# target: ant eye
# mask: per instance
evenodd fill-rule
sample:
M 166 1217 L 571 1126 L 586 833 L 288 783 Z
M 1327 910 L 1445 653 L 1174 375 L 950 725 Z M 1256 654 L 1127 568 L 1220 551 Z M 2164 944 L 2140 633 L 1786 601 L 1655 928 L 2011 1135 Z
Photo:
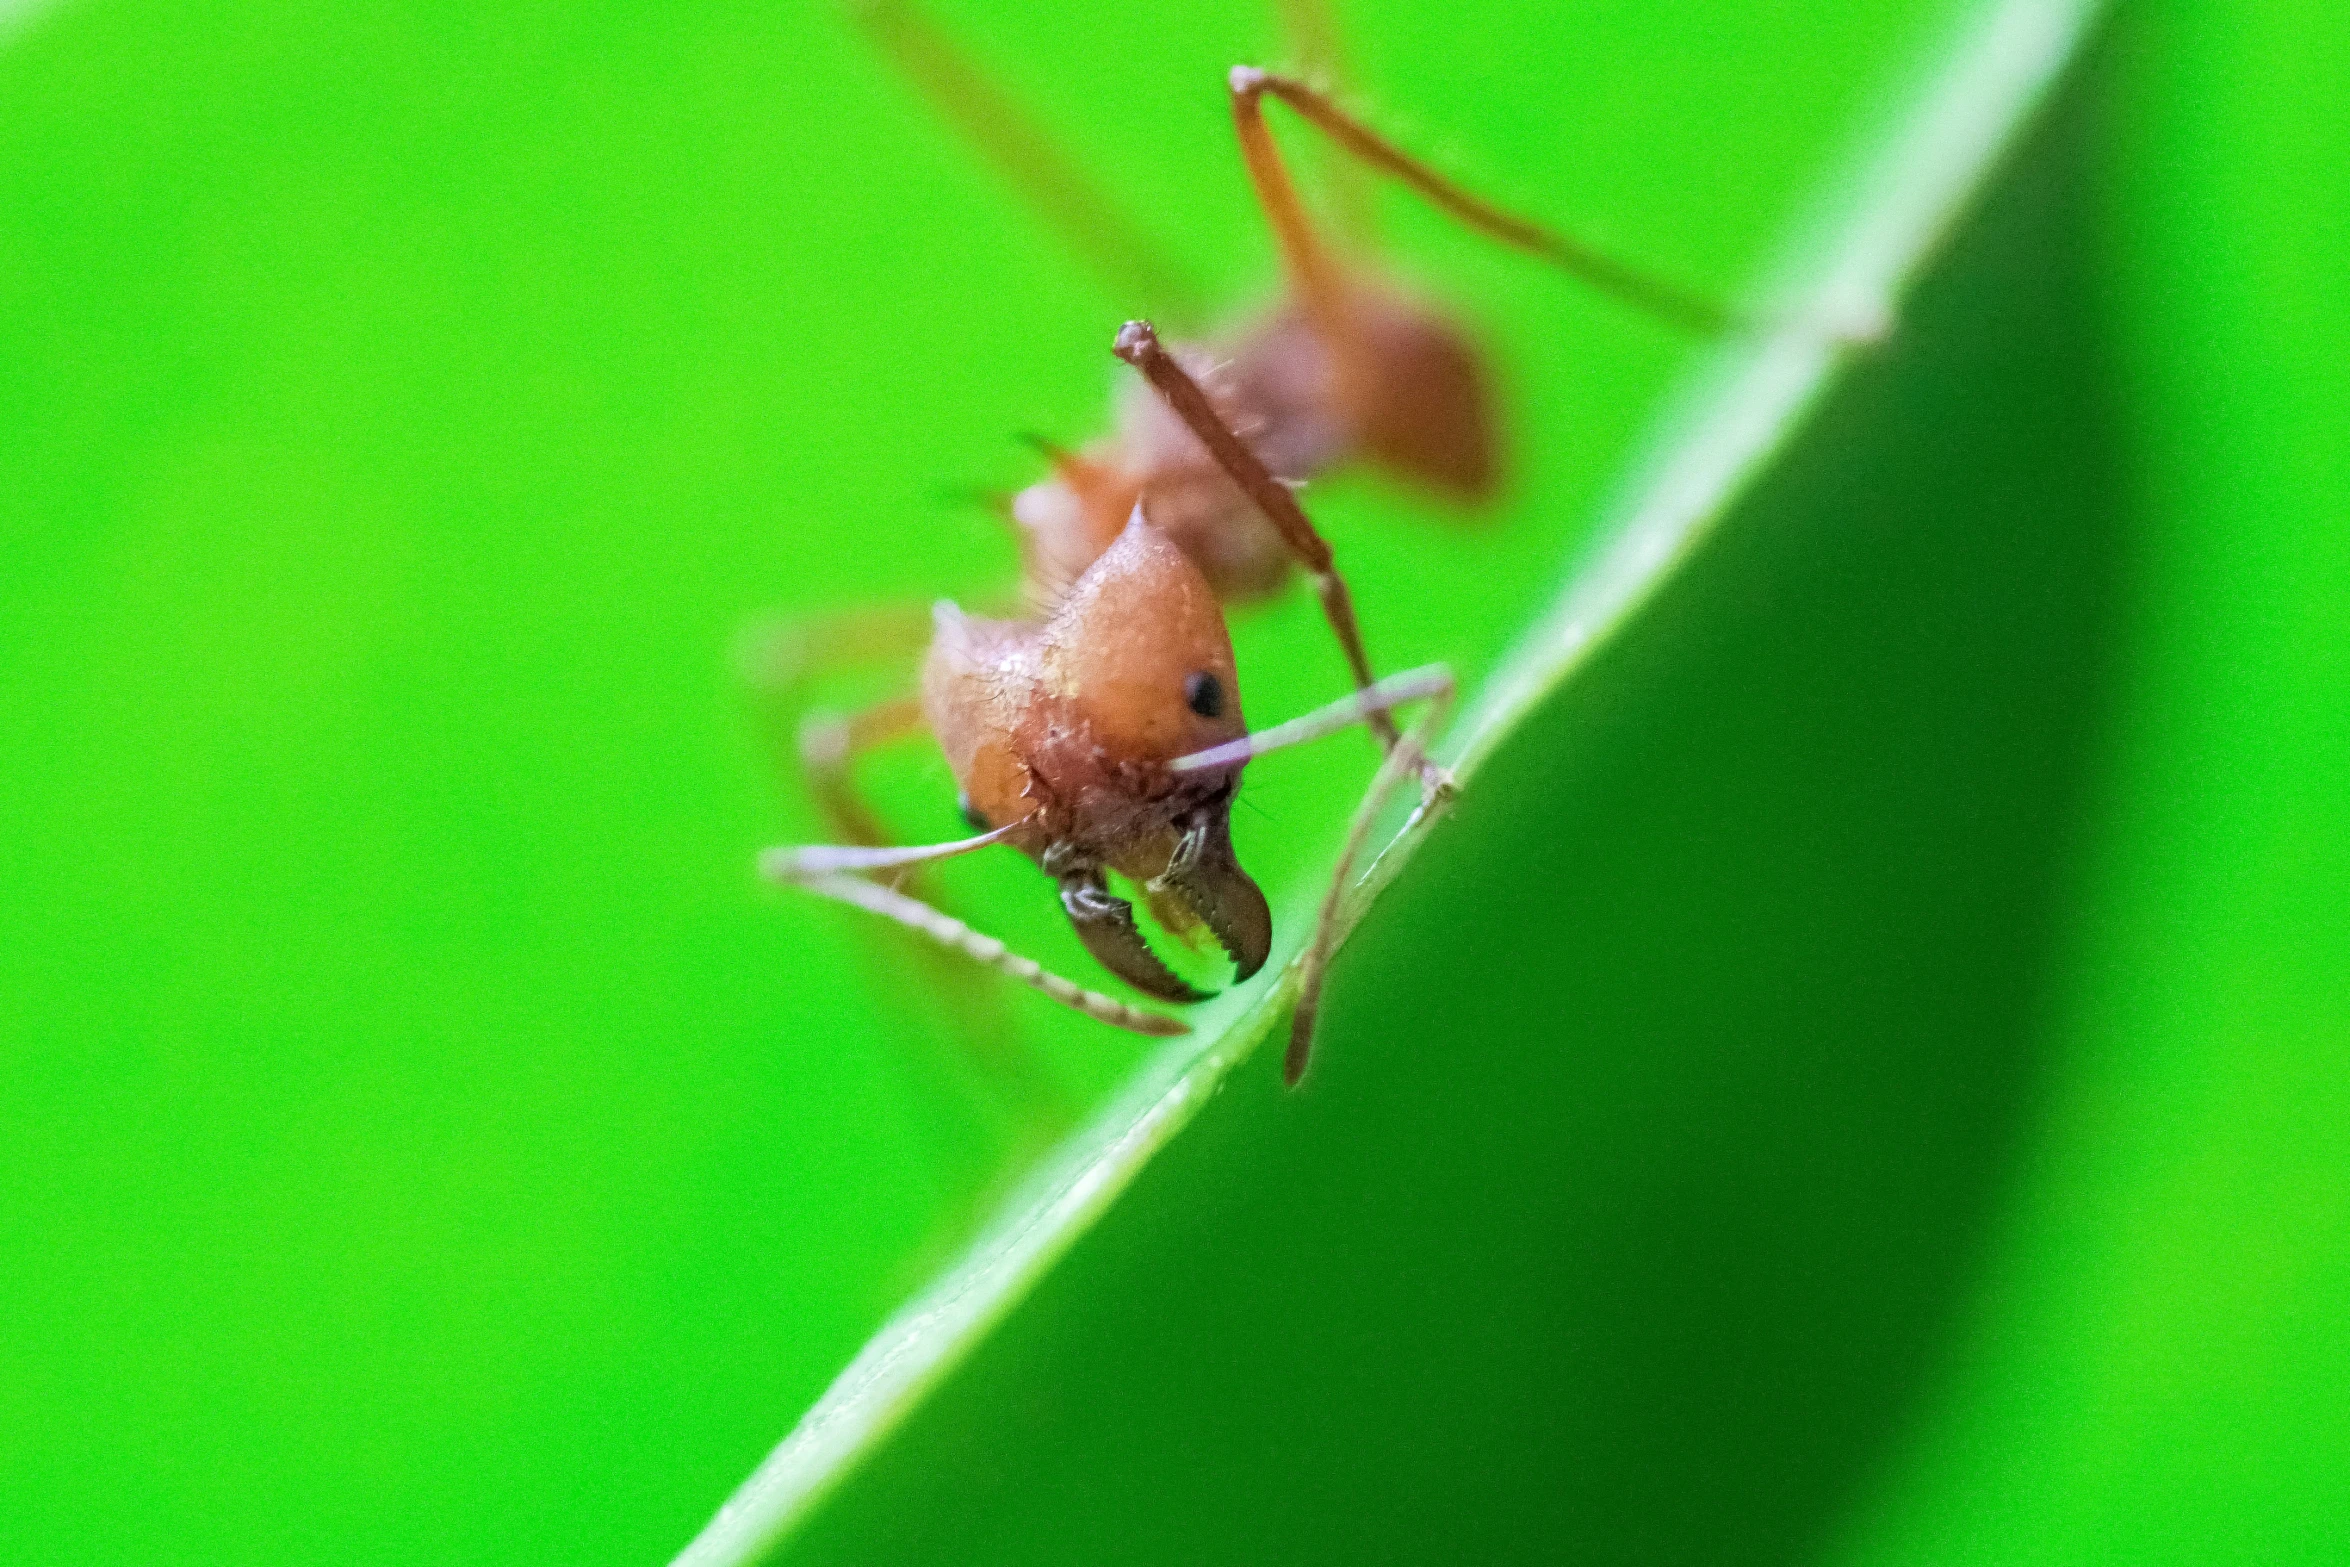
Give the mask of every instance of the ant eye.
M 985 833 L 992 830 L 991 824 L 986 817 L 973 806 L 967 795 L 958 795 L 957 809 L 964 822 L 976 833 Z
M 1195 672 L 1186 678 L 1184 688 L 1186 703 L 1195 714 L 1204 718 L 1215 718 L 1221 715 L 1224 701 L 1222 687 L 1215 675 L 1207 672 Z

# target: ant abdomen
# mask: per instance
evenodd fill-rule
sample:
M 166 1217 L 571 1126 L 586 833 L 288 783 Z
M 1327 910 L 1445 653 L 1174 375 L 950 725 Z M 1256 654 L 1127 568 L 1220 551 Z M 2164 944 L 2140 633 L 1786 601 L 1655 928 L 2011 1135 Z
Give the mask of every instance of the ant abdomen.
M 1219 351 L 1177 345 L 1169 351 L 1207 391 L 1216 410 L 1274 475 L 1294 485 L 1359 461 L 1405 483 L 1457 504 L 1478 505 L 1493 499 L 1501 473 L 1493 403 L 1483 358 L 1466 333 L 1445 316 L 1408 293 L 1354 275 L 1344 284 L 1344 309 L 1327 322 L 1304 302 L 1291 300 L 1257 320 Z M 1222 475 L 1194 433 L 1159 400 L 1129 387 L 1121 398 L 1119 440 L 1146 473 L 1201 468 Z M 1242 518 L 1264 519 L 1227 480 L 1228 503 Z
M 1358 284 L 1350 288 L 1350 327 L 1361 365 L 1352 385 L 1340 384 L 1337 397 L 1348 410 L 1357 451 L 1363 460 L 1397 478 L 1458 505 L 1477 507 L 1493 500 L 1504 476 L 1499 431 L 1484 359 L 1459 327 L 1420 301 L 1399 292 Z

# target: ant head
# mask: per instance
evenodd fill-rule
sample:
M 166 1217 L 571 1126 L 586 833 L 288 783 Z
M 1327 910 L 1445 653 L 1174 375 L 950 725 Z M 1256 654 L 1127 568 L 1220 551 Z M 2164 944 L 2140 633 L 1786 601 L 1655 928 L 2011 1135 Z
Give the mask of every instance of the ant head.
M 1180 929 L 1204 923 L 1246 977 L 1262 965 L 1270 949 L 1270 916 L 1262 893 L 1236 862 L 1228 827 L 1241 764 L 1176 773 L 1167 764 L 1246 734 L 1229 637 L 1213 591 L 1196 566 L 1136 509 L 1126 527 L 1041 622 L 981 622 L 943 604 L 923 687 L 926 710 L 976 821 L 1018 828 L 1007 836 L 1060 881 L 1064 905 L 1090 951 L 1108 967 L 1146 992 L 1176 1001 L 1199 998 L 1149 951 L 1126 904 L 1106 892 L 1105 873 L 1112 869 L 1147 888 L 1154 910 Z
M 1197 566 L 1136 507 L 1123 531 L 1078 578 L 1044 623 L 1039 652 L 1040 674 L 1055 700 L 1056 718 L 1083 726 L 1104 767 L 1159 770 L 1176 758 L 1245 735 L 1229 634 L 1215 593 Z

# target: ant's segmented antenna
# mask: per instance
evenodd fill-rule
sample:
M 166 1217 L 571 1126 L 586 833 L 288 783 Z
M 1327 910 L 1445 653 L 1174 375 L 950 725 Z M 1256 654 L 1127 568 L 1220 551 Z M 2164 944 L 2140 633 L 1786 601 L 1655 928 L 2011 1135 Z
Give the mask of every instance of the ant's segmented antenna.
M 967 839 L 932 845 L 908 846 L 849 846 L 815 845 L 772 848 L 763 852 L 758 863 L 762 875 L 773 882 L 799 885 L 823 877 L 856 872 L 909 867 L 963 855 L 996 844 L 1020 824 L 1016 823 Z
M 1262 118 L 1261 98 L 1268 94 L 1281 100 L 1352 157 L 1403 184 L 1464 225 L 1499 242 L 1553 264 L 1603 292 L 1659 318 L 1707 335 L 1732 326 L 1733 313 L 1697 292 L 1629 265 L 1565 234 L 1512 214 L 1463 188 L 1369 129 L 1321 92 L 1300 81 L 1248 66 L 1235 66 L 1228 83 L 1245 160 L 1302 289 L 1311 295 L 1328 263 L 1315 248 Z
M 1237 764 L 1274 751 L 1313 741 L 1412 701 L 1449 698 L 1456 684 L 1448 667 L 1438 664 L 1399 673 L 1297 718 L 1204 751 L 1187 754 L 1169 763 L 1169 770 L 1181 773 Z
M 1178 1019 L 1142 1010 L 1071 982 L 1010 949 L 1008 945 L 911 896 L 852 874 L 859 871 L 908 867 L 976 851 L 999 842 L 1013 828 L 1009 826 L 970 839 L 908 848 L 809 846 L 768 849 L 760 857 L 760 870 L 768 879 L 869 911 L 927 936 L 945 948 L 1024 983 L 1053 1000 L 1111 1026 L 1147 1036 L 1170 1037 L 1190 1032 L 1189 1025 Z

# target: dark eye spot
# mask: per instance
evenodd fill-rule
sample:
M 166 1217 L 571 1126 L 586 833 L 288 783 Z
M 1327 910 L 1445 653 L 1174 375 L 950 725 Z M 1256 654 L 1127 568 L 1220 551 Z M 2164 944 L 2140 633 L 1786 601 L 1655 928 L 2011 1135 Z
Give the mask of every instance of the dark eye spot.
M 1202 671 L 1193 673 L 1186 678 L 1184 686 L 1185 700 L 1190 709 L 1199 716 L 1212 719 L 1222 715 L 1224 704 L 1224 696 L 1221 684 L 1214 674 Z
M 958 795 L 957 808 L 963 821 L 976 833 L 985 833 L 992 830 L 991 822 L 973 806 L 967 795 Z

